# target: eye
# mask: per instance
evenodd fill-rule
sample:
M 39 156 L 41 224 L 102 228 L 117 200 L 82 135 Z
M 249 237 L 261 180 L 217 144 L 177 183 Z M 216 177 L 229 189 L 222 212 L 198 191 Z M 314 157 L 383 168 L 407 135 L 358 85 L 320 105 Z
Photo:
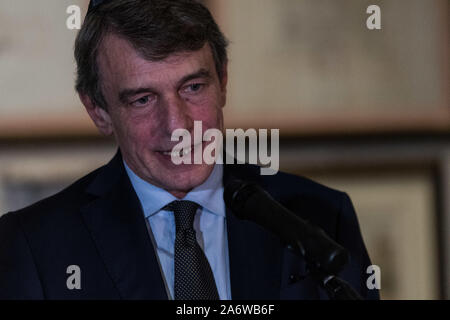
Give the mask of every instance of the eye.
M 192 91 L 196 91 L 200 90 L 200 89 L 202 86 L 202 84 L 197 83 L 195 84 L 190 85 L 190 87 Z
M 135 106 L 136 107 L 143 107 L 149 104 L 152 97 L 149 95 L 145 96 L 144 96 L 132 102 L 131 105 Z
M 190 93 L 195 93 L 201 91 L 201 90 L 205 85 L 202 83 L 194 83 L 189 85 L 184 88 L 184 91 Z

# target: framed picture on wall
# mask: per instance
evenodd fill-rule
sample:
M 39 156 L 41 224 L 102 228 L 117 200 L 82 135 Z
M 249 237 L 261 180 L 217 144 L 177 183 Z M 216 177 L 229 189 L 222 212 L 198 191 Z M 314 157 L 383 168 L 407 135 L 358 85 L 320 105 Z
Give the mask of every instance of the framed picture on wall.
M 348 193 L 351 198 L 356 211 L 365 243 L 373 264 L 380 267 L 381 275 L 381 287 L 380 294 L 382 299 L 389 300 L 396 299 L 417 300 L 439 299 L 440 288 L 441 284 L 439 276 L 439 261 L 437 218 L 435 203 L 435 183 L 432 172 L 425 170 L 419 170 L 406 173 L 396 173 L 388 172 L 349 174 L 330 173 L 325 176 L 314 176 L 313 179 L 329 186 Z
M 70 185 L 84 175 L 108 162 L 114 155 L 117 150 L 115 144 L 105 141 L 101 143 L 95 142 L 78 144 L 68 143 L 63 146 L 57 144 L 46 146 L 42 145 L 38 148 L 25 147 L 8 150 L 3 149 L 0 155 L 0 215 L 29 206 L 33 203 L 57 193 Z
M 74 88 L 75 73 L 76 69 L 73 52 L 74 42 L 78 30 L 67 28 L 66 22 L 71 15 L 66 11 L 69 7 L 75 5 L 80 8 L 80 19 L 83 20 L 89 0 L 41 0 L 33 2 L 25 0 L 2 0 L 0 6 L 0 137 L 8 136 L 12 137 L 72 133 L 96 132 L 79 100 Z
M 367 9 L 374 1 L 349 0 L 345 1 L 323 0 L 226 0 L 208 0 L 208 4 L 231 42 L 230 51 L 228 103 L 225 111 L 228 127 L 241 127 L 282 128 L 281 133 L 311 133 L 426 130 L 448 131 L 450 126 L 449 75 L 449 3 L 445 0 L 422 1 L 418 0 L 379 1 L 381 30 L 368 30 L 366 22 L 369 17 Z

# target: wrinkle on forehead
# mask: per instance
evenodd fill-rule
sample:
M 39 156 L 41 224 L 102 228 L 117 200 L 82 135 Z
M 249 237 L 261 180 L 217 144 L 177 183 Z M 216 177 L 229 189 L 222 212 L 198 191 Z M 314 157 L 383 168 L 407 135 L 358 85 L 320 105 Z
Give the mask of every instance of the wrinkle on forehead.
M 194 58 L 193 52 L 180 52 L 169 55 L 167 58 L 157 61 L 148 60 L 134 48 L 130 42 L 114 34 L 108 34 L 103 40 L 100 47 L 98 58 L 99 70 L 103 80 L 111 80 L 109 81 L 103 81 L 102 86 L 112 85 L 112 83 L 125 83 L 131 86 L 137 86 L 142 85 L 146 81 L 157 82 L 161 81 L 173 84 L 178 79 L 183 77 L 187 73 L 192 72 L 199 68 L 208 69 L 215 68 L 214 62 L 211 51 L 208 44 L 196 52 L 201 53 Z M 117 88 L 108 88 L 111 89 L 119 89 Z

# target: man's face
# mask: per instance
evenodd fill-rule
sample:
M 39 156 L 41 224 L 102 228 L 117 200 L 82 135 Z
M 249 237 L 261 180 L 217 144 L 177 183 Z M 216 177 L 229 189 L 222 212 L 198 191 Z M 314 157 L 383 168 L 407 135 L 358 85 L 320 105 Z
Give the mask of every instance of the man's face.
M 171 162 L 170 150 L 179 142 L 171 142 L 172 131 L 180 128 L 188 130 L 193 138 L 194 121 L 202 121 L 203 132 L 210 128 L 223 129 L 223 109 L 226 99 L 226 69 L 222 79 L 218 78 L 211 50 L 208 44 L 198 51 L 173 54 L 161 61 L 149 61 L 140 56 L 128 41 L 113 35 L 107 35 L 100 48 L 98 60 L 101 78 L 102 91 L 108 106 L 105 112 L 84 97 L 82 99 L 90 115 L 100 130 L 105 134 L 114 134 L 126 163 L 139 177 L 181 198 L 193 188 L 204 182 L 211 173 L 213 166 L 204 164 L 189 164 L 176 165 Z

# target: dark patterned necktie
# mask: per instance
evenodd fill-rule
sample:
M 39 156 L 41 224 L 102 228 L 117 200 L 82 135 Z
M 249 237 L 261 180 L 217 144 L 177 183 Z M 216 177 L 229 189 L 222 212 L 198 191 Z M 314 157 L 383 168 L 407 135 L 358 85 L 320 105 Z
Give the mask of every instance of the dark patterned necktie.
M 166 206 L 166 209 L 174 212 L 176 228 L 175 251 L 175 278 L 174 282 L 175 300 L 219 300 L 219 297 L 213 274 L 209 263 L 203 251 L 196 240 L 196 233 L 193 227 L 194 218 L 199 205 L 190 201 L 175 201 Z

